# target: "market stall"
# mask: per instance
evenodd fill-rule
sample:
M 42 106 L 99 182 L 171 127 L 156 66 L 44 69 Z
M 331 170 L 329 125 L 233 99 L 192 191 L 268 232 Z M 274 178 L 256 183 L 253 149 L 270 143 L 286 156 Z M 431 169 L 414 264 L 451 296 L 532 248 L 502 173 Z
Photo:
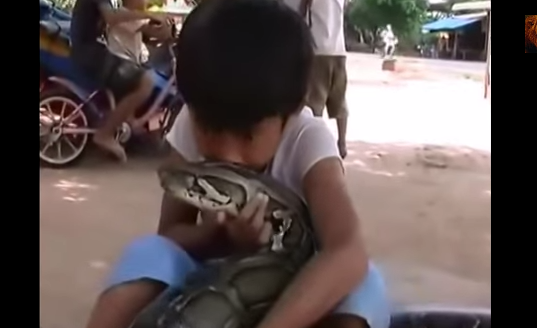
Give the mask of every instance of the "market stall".
M 491 1 L 474 1 L 476 2 L 458 3 L 453 5 L 452 10 L 454 12 L 465 12 L 486 11 L 487 15 L 487 24 L 486 43 L 487 41 L 486 50 L 486 68 L 484 80 L 484 97 L 486 98 L 490 95 L 491 79 Z

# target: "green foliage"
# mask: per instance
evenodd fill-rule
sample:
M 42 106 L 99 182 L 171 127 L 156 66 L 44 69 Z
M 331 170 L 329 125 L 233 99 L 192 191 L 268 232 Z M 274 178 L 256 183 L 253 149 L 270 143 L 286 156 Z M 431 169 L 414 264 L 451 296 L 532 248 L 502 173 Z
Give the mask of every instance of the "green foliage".
M 53 4 L 59 8 L 70 11 L 73 7 L 76 0 L 50 0 Z M 149 0 L 148 3 L 148 7 L 154 6 L 155 5 L 161 7 L 165 4 L 165 0 Z M 113 3 L 117 2 L 121 4 L 121 0 L 112 0 Z
M 400 39 L 413 38 L 419 35 L 422 23 L 426 20 L 426 13 L 428 4 L 427 0 L 352 0 L 349 5 L 347 11 L 347 18 L 354 27 L 361 30 L 367 30 L 375 33 L 381 28 L 389 24 L 391 25 L 394 31 Z
M 76 0 L 51 0 L 51 1 L 56 7 L 69 11 L 72 9 Z
M 165 1 L 163 0 L 149 0 L 148 2 L 148 6 L 146 7 L 159 6 L 157 7 L 162 7 L 164 5 Z

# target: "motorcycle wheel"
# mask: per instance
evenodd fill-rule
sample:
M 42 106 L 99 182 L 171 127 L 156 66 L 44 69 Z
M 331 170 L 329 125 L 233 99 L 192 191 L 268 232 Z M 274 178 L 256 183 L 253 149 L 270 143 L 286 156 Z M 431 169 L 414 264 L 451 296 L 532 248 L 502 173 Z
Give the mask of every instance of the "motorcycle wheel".
M 74 94 L 63 88 L 46 88 L 40 95 L 40 161 L 42 165 L 53 168 L 61 168 L 73 165 L 80 161 L 86 152 L 89 138 L 88 134 L 67 134 L 63 133 L 63 128 L 89 128 L 88 118 L 83 110 L 78 110 L 75 114 L 75 109 L 83 102 Z M 69 118 L 69 122 L 65 122 L 65 118 Z

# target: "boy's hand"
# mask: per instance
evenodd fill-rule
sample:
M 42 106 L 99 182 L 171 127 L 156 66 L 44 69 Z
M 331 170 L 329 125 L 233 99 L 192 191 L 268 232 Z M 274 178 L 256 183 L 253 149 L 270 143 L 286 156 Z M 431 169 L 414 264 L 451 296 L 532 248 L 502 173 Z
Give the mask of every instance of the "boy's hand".
M 269 199 L 267 195 L 263 194 L 259 194 L 247 204 L 243 208 L 238 215 L 233 215 L 229 213 L 225 213 L 221 212 L 217 214 L 217 221 L 225 227 L 230 240 L 235 246 L 241 250 L 255 250 L 269 242 L 272 234 L 272 225 L 264 219 Z
M 151 12 L 152 13 L 147 13 L 148 19 L 152 20 L 164 25 L 165 24 L 169 24 L 171 18 L 169 15 L 161 13 L 157 13 Z

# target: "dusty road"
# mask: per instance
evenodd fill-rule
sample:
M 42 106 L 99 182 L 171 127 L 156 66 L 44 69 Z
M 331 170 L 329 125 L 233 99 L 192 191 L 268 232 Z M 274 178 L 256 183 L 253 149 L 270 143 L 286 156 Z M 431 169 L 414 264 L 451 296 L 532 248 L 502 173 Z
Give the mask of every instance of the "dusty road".
M 458 72 L 484 74 L 486 67 L 486 63 L 483 61 L 466 61 L 452 60 L 436 59 L 413 57 L 398 57 L 399 60 L 403 62 L 411 62 L 425 66 L 430 70 L 449 70 Z M 379 55 L 377 54 L 355 53 L 351 53 L 348 57 L 352 60 L 357 58 L 358 60 L 362 59 L 374 61 L 378 59 Z
M 350 135 L 350 155 L 346 162 L 348 184 L 364 225 L 370 252 L 385 271 L 395 301 L 405 303 L 439 303 L 490 306 L 490 245 L 491 218 L 490 135 L 490 105 L 483 100 L 479 82 L 456 80 L 418 82 L 386 75 L 378 76 L 351 63 L 349 75 Z M 135 236 L 155 231 L 161 193 L 154 172 L 155 160 L 134 160 L 126 168 L 91 160 L 77 168 L 63 171 L 41 169 L 40 212 L 41 324 L 43 328 L 81 328 L 104 276 L 123 246 Z M 422 146 L 418 144 L 434 144 L 443 146 Z

